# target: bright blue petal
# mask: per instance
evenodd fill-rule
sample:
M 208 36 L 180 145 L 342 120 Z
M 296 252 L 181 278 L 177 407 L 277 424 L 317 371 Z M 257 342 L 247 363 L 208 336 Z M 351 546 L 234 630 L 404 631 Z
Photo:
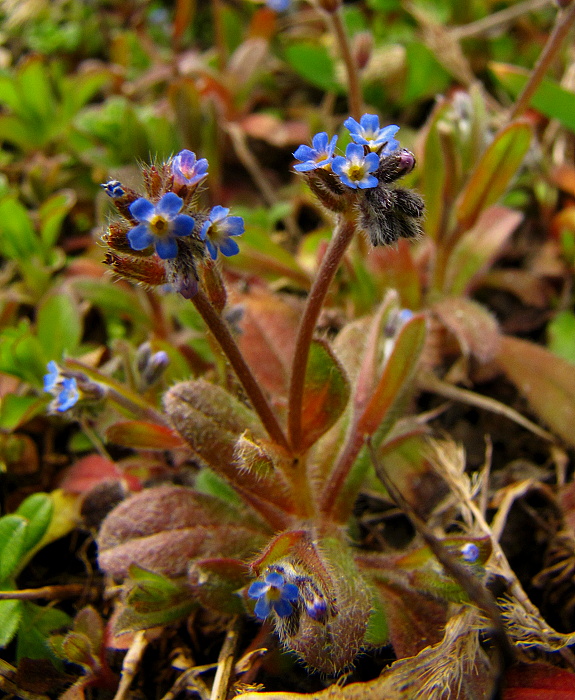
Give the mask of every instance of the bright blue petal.
M 359 185 L 357 181 L 353 181 L 349 179 L 347 175 L 343 172 L 340 174 L 338 174 L 341 180 L 345 185 L 354 189 L 357 189 Z
M 377 169 L 379 165 L 379 156 L 375 153 L 369 153 L 365 158 L 365 164 L 367 172 L 371 172 Z
M 354 118 L 350 117 L 345 120 L 343 124 L 348 130 L 352 135 L 357 133 L 361 130 L 361 126 Z
M 293 154 L 296 159 L 302 161 L 306 161 L 315 159 L 316 151 L 307 145 L 300 145 Z
M 284 583 L 284 577 L 277 572 L 271 571 L 273 572 L 268 573 L 265 580 L 271 586 L 279 588 L 283 587 Z
M 257 617 L 263 620 L 270 614 L 271 608 L 270 604 L 266 598 L 263 596 L 258 599 L 255 605 L 254 612 Z
M 260 597 L 266 593 L 269 588 L 269 584 L 263 581 L 253 581 L 250 586 L 247 593 L 250 598 L 256 599 Z
M 187 236 L 191 234 L 194 228 L 195 224 L 195 220 L 191 217 L 187 215 L 176 215 L 172 223 L 172 234 L 179 237 L 182 236 Z
M 155 242 L 155 248 L 158 255 L 161 259 L 172 259 L 177 256 L 178 248 L 175 239 L 171 237 L 165 238 L 157 238 Z
M 287 600 L 294 602 L 299 598 L 299 590 L 297 585 L 290 583 L 288 583 L 283 586 L 282 597 Z
M 50 361 L 47 365 L 47 369 L 50 371 L 43 377 L 44 385 L 44 391 L 51 393 L 55 387 L 59 377 L 59 369 L 55 361 Z
M 336 156 L 331 163 L 332 171 L 342 178 L 343 175 L 343 168 L 347 162 L 346 158 L 340 156 Z
M 379 117 L 376 115 L 369 114 L 365 114 L 361 117 L 360 122 L 361 128 L 366 132 L 370 132 L 374 134 L 379 130 Z
M 320 132 L 315 135 L 312 139 L 312 145 L 314 150 L 318 153 L 322 153 L 327 150 L 328 142 L 328 136 L 326 132 Z
M 133 250 L 143 250 L 150 246 L 154 242 L 154 237 L 150 232 L 146 224 L 140 224 L 129 231 L 127 235 L 130 245 Z
M 378 181 L 376 177 L 372 176 L 365 176 L 362 180 L 357 182 L 356 187 L 363 189 L 373 188 L 378 185 Z
M 334 135 L 331 140 L 327 148 L 327 152 L 331 158 L 333 155 L 338 138 L 338 135 Z
M 272 602 L 271 605 L 279 617 L 285 617 L 289 616 L 292 612 L 292 605 L 288 601 L 283 598 L 277 600 Z
M 55 406 L 56 410 L 60 412 L 64 412 L 68 410 L 77 403 L 79 396 L 76 380 L 75 378 L 64 378 L 62 381 L 62 389 L 56 399 Z
M 207 248 L 212 259 L 216 261 L 217 255 L 217 249 L 209 239 L 206 239 L 205 242 Z
M 210 221 L 214 223 L 223 220 L 228 214 L 230 210 L 227 208 L 217 205 L 211 209 L 209 216 Z
M 364 150 L 362 146 L 358 144 L 354 143 L 349 143 L 346 149 L 346 158 L 348 161 L 355 160 L 362 160 L 364 157 Z M 333 162 L 332 167 L 333 169 Z
M 200 230 L 200 239 L 205 241 L 209 230 L 211 226 L 211 222 L 212 221 L 209 220 L 205 221 Z
M 309 160 L 307 162 L 299 164 L 294 165 L 294 169 L 298 172 L 307 172 L 318 168 L 318 164 L 313 161 Z
M 132 203 L 129 207 L 130 212 L 135 219 L 140 222 L 145 222 L 149 221 L 156 211 L 156 209 L 153 204 L 144 198 L 139 198 Z
M 221 242 L 219 245 L 220 250 L 222 254 L 228 257 L 235 255 L 239 252 L 239 247 L 236 241 L 228 238 Z
M 228 236 L 235 236 L 242 235 L 245 230 L 244 221 L 242 217 L 236 216 L 232 216 L 227 218 L 227 232 Z
M 476 561 L 479 557 L 480 551 L 476 544 L 472 543 L 467 543 L 461 547 L 461 551 L 463 559 L 467 562 L 472 563 Z
M 160 199 L 156 206 L 156 213 L 171 219 L 175 217 L 181 209 L 183 205 L 183 200 L 173 192 L 168 192 Z

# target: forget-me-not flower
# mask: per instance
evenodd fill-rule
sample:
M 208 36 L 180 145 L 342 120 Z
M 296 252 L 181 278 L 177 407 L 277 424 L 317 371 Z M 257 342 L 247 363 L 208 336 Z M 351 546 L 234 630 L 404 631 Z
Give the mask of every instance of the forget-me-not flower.
M 109 180 L 109 181 L 101 185 L 104 189 L 106 193 L 113 199 L 120 199 L 125 195 L 125 191 L 122 184 L 117 180 Z
M 183 205 L 183 200 L 173 192 L 168 192 L 155 205 L 144 198 L 139 198 L 129 206 L 130 213 L 140 223 L 126 234 L 133 250 L 143 250 L 154 244 L 156 252 L 161 259 L 172 259 L 176 257 L 178 251 L 176 237 L 189 236 L 192 232 L 196 221 L 190 216 L 179 213 Z
M 294 153 L 294 157 L 302 162 L 295 165 L 294 169 L 299 172 L 304 172 L 324 167 L 332 162 L 334 157 L 334 151 L 338 136 L 335 134 L 329 142 L 327 132 L 320 132 L 313 137 L 312 142 L 312 147 L 305 145 L 300 145 Z
M 374 176 L 369 174 L 378 169 L 379 163 L 379 156 L 373 152 L 365 155 L 363 146 L 355 143 L 351 143 L 346 147 L 346 157 L 338 156 L 334 158 L 331 165 L 333 172 L 337 175 L 346 186 L 356 189 L 358 188 L 362 189 L 375 188 L 378 184 L 378 179 Z
M 254 611 L 257 617 L 261 619 L 265 619 L 273 609 L 279 617 L 287 617 L 292 613 L 293 607 L 292 603 L 297 602 L 299 595 L 299 589 L 295 584 L 289 583 L 285 583 L 284 578 L 279 572 L 271 572 L 266 575 L 265 581 L 256 581 L 251 584 L 248 590 L 248 596 L 253 599 L 257 600 Z
M 276 12 L 282 12 L 288 9 L 291 0 L 266 0 L 266 5 L 268 7 Z
M 47 366 L 48 373 L 44 375 L 43 382 L 44 390 L 55 397 L 50 406 L 51 410 L 60 412 L 64 412 L 68 410 L 77 403 L 80 397 L 80 392 L 78 388 L 76 379 L 73 377 L 66 377 L 62 375 L 58 366 L 55 361 L 50 361 Z
M 207 176 L 208 166 L 208 161 L 204 158 L 197 160 L 195 153 L 185 148 L 175 156 L 172 161 L 172 171 L 174 178 L 174 182 L 181 185 L 191 186 L 197 183 Z
M 200 238 L 205 241 L 207 247 L 212 259 L 216 260 L 218 247 L 224 256 L 233 256 L 239 252 L 239 245 L 231 237 L 243 234 L 244 230 L 244 223 L 242 218 L 237 216 L 228 216 L 230 209 L 217 205 L 212 208 L 207 221 L 205 221 L 200 230 Z
M 476 562 L 479 557 L 480 553 L 478 546 L 474 543 L 470 542 L 463 545 L 460 550 L 463 558 L 465 562 L 472 563 Z
M 395 151 L 399 146 L 399 141 L 393 138 L 399 129 L 397 125 L 390 125 L 380 128 L 379 125 L 379 118 L 377 115 L 365 114 L 361 118 L 359 124 L 354 118 L 350 117 L 344 121 L 344 125 L 349 131 L 353 141 L 357 144 L 363 145 L 367 145 L 371 151 L 378 151 L 384 145 L 381 155 L 388 155 Z

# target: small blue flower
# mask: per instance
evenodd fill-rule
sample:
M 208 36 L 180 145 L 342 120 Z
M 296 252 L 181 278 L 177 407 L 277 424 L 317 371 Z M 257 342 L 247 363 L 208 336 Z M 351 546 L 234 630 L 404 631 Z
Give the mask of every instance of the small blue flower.
M 105 192 L 109 196 L 113 199 L 120 199 L 125 195 L 125 191 L 122 184 L 117 180 L 111 180 L 101 185 Z
M 266 5 L 268 7 L 276 12 L 281 12 L 286 11 L 289 7 L 291 0 L 266 0 Z
M 53 409 L 59 412 L 64 412 L 68 410 L 77 403 L 80 397 L 76 379 L 72 377 L 73 378 L 63 378 L 61 382 L 61 391 L 57 394 L 55 399 L 51 405 Z
M 298 600 L 299 594 L 298 587 L 294 584 L 284 582 L 284 577 L 280 574 L 276 572 L 271 572 L 266 576 L 265 581 L 256 581 L 251 584 L 248 590 L 248 596 L 253 599 L 257 600 L 254 611 L 257 617 L 261 619 L 265 619 L 273 609 L 279 617 L 288 617 L 292 612 L 293 608 L 292 604 Z
M 460 550 L 463 558 L 465 562 L 472 563 L 476 562 L 479 557 L 480 553 L 478 546 L 475 544 L 470 542 L 462 546 Z
M 62 378 L 58 366 L 55 361 L 50 361 L 47 365 L 48 373 L 44 375 L 43 379 L 43 383 L 44 391 L 50 393 L 54 392 L 57 388 L 58 384 Z
M 324 167 L 332 162 L 334 157 L 334 151 L 338 136 L 334 135 L 328 143 L 328 136 L 326 132 L 320 132 L 313 137 L 312 142 L 312 147 L 305 145 L 300 145 L 294 153 L 294 157 L 302 162 L 294 166 L 294 169 L 299 172 L 304 172 Z
M 200 238 L 205 241 L 207 247 L 212 259 L 216 260 L 218 247 L 224 256 L 233 256 L 239 252 L 239 247 L 236 241 L 232 240 L 231 237 L 243 234 L 244 230 L 244 223 L 242 218 L 237 216 L 228 216 L 230 209 L 217 205 L 211 209 L 208 220 L 204 222 L 200 231 Z
M 183 200 L 172 192 L 168 192 L 155 205 L 144 198 L 137 199 L 129 207 L 130 213 L 140 224 L 128 232 L 127 236 L 132 249 L 138 251 L 143 250 L 154 244 L 156 252 L 161 259 L 172 259 L 176 257 L 178 251 L 176 237 L 189 236 L 192 232 L 196 221 L 190 216 L 179 213 L 183 205 Z
M 174 178 L 174 182 L 181 185 L 191 186 L 197 183 L 207 176 L 208 166 L 208 161 L 204 158 L 197 160 L 194 152 L 184 149 L 175 156 L 172 161 L 172 171 Z
M 354 142 L 358 144 L 369 146 L 370 150 L 375 151 L 379 151 L 380 147 L 386 145 L 380 153 L 382 155 L 388 155 L 395 151 L 399 146 L 399 141 L 393 138 L 399 129 L 397 125 L 390 125 L 380 128 L 379 125 L 379 117 L 376 115 L 364 114 L 361 118 L 359 123 L 351 117 L 345 120 L 344 125 L 349 131 Z
M 347 145 L 345 157 L 339 156 L 335 157 L 332 162 L 332 170 L 347 187 L 365 189 L 377 187 L 378 179 L 370 173 L 378 169 L 379 163 L 379 156 L 372 152 L 364 156 L 364 149 L 362 145 L 351 143 Z

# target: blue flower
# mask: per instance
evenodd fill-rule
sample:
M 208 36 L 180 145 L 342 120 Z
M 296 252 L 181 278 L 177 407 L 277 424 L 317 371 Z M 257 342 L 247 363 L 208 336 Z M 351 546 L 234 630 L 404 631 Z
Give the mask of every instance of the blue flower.
M 266 0 L 266 5 L 271 9 L 277 12 L 281 12 L 287 10 L 290 4 L 290 0 Z
M 460 550 L 464 561 L 469 563 L 473 563 L 477 561 L 479 557 L 480 553 L 478 546 L 475 544 L 470 542 L 463 545 Z
M 174 182 L 181 185 L 191 186 L 197 183 L 207 176 L 208 167 L 208 163 L 207 159 L 203 158 L 196 160 L 196 156 L 194 152 L 184 149 L 175 156 L 172 161 L 172 172 L 174 176 Z
M 305 145 L 300 145 L 293 154 L 296 159 L 304 162 L 295 165 L 294 169 L 299 172 L 304 172 L 324 167 L 332 162 L 334 157 L 334 151 L 338 136 L 334 135 L 328 144 L 328 136 L 326 132 L 320 132 L 313 137 L 312 142 L 312 147 Z
M 292 604 L 298 600 L 299 594 L 298 587 L 294 584 L 284 582 L 284 577 L 280 574 L 276 572 L 271 572 L 266 576 L 265 581 L 256 581 L 251 584 L 248 590 L 248 596 L 253 599 L 257 600 L 254 611 L 257 617 L 261 619 L 265 619 L 273 609 L 279 617 L 288 617 L 292 612 L 293 608 Z
M 349 131 L 353 140 L 356 144 L 367 145 L 373 151 L 378 151 L 383 146 L 385 146 L 379 155 L 388 155 L 395 151 L 399 146 L 399 141 L 393 138 L 399 129 L 395 124 L 380 128 L 379 121 L 378 115 L 364 114 L 361 118 L 359 123 L 351 117 L 345 120 L 344 125 Z
M 111 180 L 101 185 L 101 186 L 109 196 L 113 199 L 120 199 L 125 195 L 125 191 L 122 184 L 117 180 Z
M 202 225 L 200 232 L 200 238 L 205 241 L 207 247 L 212 259 L 216 260 L 218 247 L 224 256 L 233 256 L 239 252 L 239 247 L 236 241 L 232 240 L 231 237 L 243 234 L 244 230 L 244 223 L 242 218 L 237 216 L 228 216 L 230 209 L 217 205 L 211 209 L 208 220 Z
M 339 156 L 335 157 L 332 162 L 332 170 L 341 180 L 347 186 L 353 188 L 367 189 L 377 187 L 378 180 L 375 176 L 368 174 L 378 169 L 379 163 L 379 156 L 372 152 L 364 156 L 364 149 L 362 145 L 351 143 L 347 145 L 345 157 Z
M 50 393 L 55 397 L 50 406 L 51 411 L 65 412 L 77 403 L 80 397 L 80 392 L 75 378 L 71 377 L 66 377 L 61 373 L 60 369 L 55 361 L 50 361 L 47 366 L 48 372 L 44 377 L 44 391 Z
M 127 236 L 132 249 L 138 251 L 146 249 L 153 243 L 158 256 L 163 259 L 171 259 L 176 257 L 178 251 L 176 237 L 188 236 L 192 233 L 195 223 L 192 217 L 179 213 L 183 205 L 183 200 L 172 192 L 168 192 L 155 205 L 144 198 L 137 199 L 129 207 L 130 213 L 140 224 L 128 232 Z

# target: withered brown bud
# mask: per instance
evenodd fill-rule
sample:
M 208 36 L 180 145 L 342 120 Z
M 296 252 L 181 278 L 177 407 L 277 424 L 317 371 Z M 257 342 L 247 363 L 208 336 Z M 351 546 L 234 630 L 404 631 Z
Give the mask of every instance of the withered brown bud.
M 364 68 L 368 63 L 371 57 L 373 48 L 373 34 L 369 31 L 363 31 L 354 36 L 352 50 L 355 63 L 360 70 Z

